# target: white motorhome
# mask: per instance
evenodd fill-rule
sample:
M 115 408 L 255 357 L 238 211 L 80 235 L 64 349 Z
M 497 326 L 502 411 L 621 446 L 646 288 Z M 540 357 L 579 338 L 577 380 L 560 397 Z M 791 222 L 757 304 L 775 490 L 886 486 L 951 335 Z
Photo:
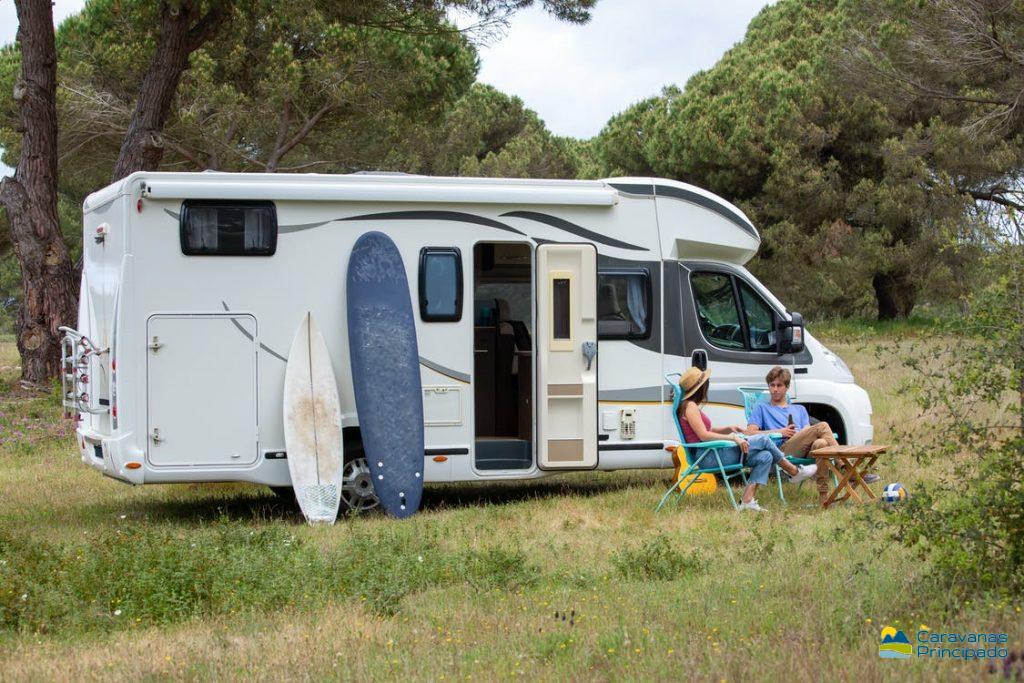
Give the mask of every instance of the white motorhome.
M 344 288 L 348 255 L 358 236 L 373 229 L 388 234 L 402 251 L 416 317 L 424 412 L 426 483 L 537 478 L 559 471 L 672 467 L 666 447 L 676 439 L 664 376 L 705 360 L 713 367 L 709 412 L 714 422 L 742 422 L 741 385 L 763 385 L 767 369 L 779 363 L 793 371 L 792 397 L 818 419 L 826 419 L 844 442 L 860 445 L 872 441 L 871 403 L 842 360 L 804 331 L 801 322 L 743 266 L 759 248 L 759 232 L 739 209 L 709 192 L 679 182 L 645 177 L 578 181 L 451 178 L 380 174 L 302 175 L 138 172 L 89 196 L 84 205 L 84 258 L 78 327 L 65 336 L 65 403 L 80 419 L 77 431 L 82 460 L 106 475 L 131 484 L 242 481 L 286 488 L 290 485 L 283 431 L 282 396 L 287 351 L 304 313 L 312 310 L 330 348 L 341 396 L 346 458 L 343 504 L 362 509 L 375 503 L 362 449 L 349 367 Z

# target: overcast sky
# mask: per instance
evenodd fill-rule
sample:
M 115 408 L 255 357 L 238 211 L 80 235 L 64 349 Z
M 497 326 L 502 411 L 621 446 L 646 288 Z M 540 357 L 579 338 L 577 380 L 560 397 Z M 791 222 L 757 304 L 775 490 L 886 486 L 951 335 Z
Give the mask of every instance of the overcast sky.
M 520 98 L 544 120 L 555 134 L 586 138 L 596 135 L 609 117 L 670 84 L 683 85 L 691 75 L 714 64 L 723 53 L 742 38 L 748 22 L 768 3 L 763 0 L 599 0 L 588 25 L 572 25 L 557 21 L 537 8 L 516 14 L 505 36 L 480 49 L 481 67 L 479 80 Z M 0 0 L 0 44 L 14 41 L 17 22 L 13 0 Z M 57 22 L 81 9 L 84 0 L 56 0 L 54 9 Z M 0 174 L 9 170 L 0 165 Z

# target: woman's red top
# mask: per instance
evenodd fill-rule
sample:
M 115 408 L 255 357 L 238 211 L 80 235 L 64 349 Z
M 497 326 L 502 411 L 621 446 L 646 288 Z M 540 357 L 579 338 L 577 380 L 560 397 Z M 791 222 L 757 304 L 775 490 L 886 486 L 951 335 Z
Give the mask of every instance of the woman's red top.
M 680 414 L 679 418 L 685 440 L 688 443 L 699 443 L 701 440 L 693 430 L 690 425 L 684 414 Z M 701 409 L 700 414 L 706 430 L 710 430 L 712 425 L 711 421 L 705 413 Z

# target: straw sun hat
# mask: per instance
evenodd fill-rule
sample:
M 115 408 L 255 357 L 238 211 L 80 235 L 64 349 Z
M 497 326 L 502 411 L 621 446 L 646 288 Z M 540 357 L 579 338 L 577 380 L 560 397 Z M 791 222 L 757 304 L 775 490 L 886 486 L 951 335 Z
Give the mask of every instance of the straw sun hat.
M 682 400 L 686 400 L 695 394 L 699 390 L 701 386 L 707 382 L 710 376 L 711 372 L 710 368 L 702 371 L 700 369 L 690 366 L 681 376 L 678 383 L 680 388 L 684 393 Z

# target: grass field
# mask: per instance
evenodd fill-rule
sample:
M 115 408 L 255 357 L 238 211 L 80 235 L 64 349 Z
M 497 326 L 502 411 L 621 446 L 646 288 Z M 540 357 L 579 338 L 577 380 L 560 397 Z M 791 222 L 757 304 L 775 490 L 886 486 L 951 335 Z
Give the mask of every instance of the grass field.
M 787 507 L 765 490 L 759 495 L 769 514 L 735 514 L 723 496 L 693 497 L 662 513 L 653 512 L 671 472 L 644 471 L 559 476 L 533 483 L 428 486 L 423 512 L 403 523 L 374 514 L 343 520 L 331 528 L 311 528 L 263 487 L 236 485 L 199 485 L 132 488 L 102 477 L 79 462 L 67 423 L 61 423 L 55 397 L 27 398 L 16 389 L 17 354 L 8 341 L 0 349 L 0 679 L 174 678 L 476 680 L 505 678 L 595 680 L 835 680 L 920 679 L 975 680 L 988 675 L 986 663 L 923 659 L 880 660 L 877 653 L 882 625 L 905 629 L 911 639 L 923 623 L 935 631 L 1007 631 L 1010 649 L 1020 653 L 1024 628 L 1020 602 L 977 599 L 953 605 L 923 581 L 929 567 L 916 554 L 890 542 L 882 506 L 818 510 L 811 486 L 790 493 Z M 891 328 L 858 334 L 840 323 L 815 330 L 846 361 L 874 401 L 876 442 L 890 442 L 898 425 L 929 427 L 898 389 L 905 376 L 895 362 L 880 366 L 870 346 L 901 347 Z M 920 468 L 898 444 L 884 460 L 883 481 L 902 481 L 909 489 L 944 475 L 948 467 Z

